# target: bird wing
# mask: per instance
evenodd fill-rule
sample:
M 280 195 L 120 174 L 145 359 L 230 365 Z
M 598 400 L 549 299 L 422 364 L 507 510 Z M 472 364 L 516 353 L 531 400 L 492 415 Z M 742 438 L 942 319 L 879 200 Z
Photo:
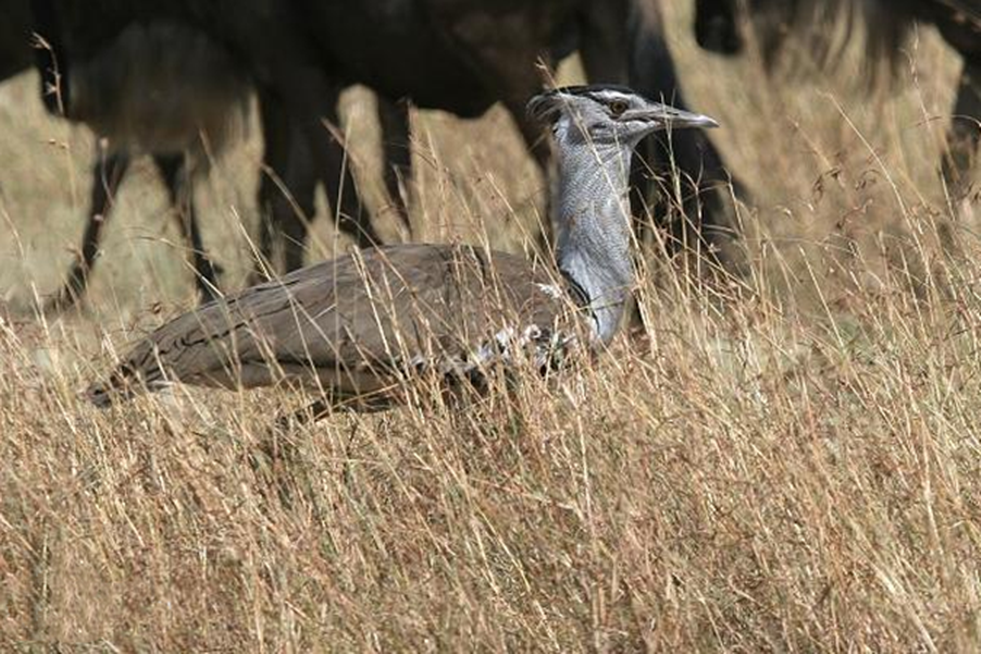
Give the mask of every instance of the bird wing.
M 97 403 L 109 403 L 109 394 L 138 380 L 150 389 L 174 381 L 233 387 L 263 386 L 291 376 L 314 381 L 354 395 L 390 386 L 394 372 L 433 367 L 448 372 L 458 366 L 474 365 L 505 348 L 513 335 L 532 334 L 544 339 L 556 330 L 557 320 L 571 309 L 549 270 L 521 257 L 467 246 L 437 245 L 402 245 L 365 250 L 303 269 L 184 314 L 152 332 L 127 355 L 106 384 L 95 385 L 89 395 Z

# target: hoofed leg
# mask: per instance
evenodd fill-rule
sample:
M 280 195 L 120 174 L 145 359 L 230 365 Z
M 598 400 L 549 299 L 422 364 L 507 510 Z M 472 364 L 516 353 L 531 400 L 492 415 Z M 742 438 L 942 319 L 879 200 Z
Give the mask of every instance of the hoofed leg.
M 314 153 L 314 159 L 320 170 L 319 178 L 325 184 L 325 191 L 336 221 L 337 227 L 353 238 L 360 248 L 378 245 L 382 243 L 373 226 L 357 189 L 347 151 L 339 135 L 328 130 L 325 125 L 320 125 L 310 143 Z M 323 107 L 323 117 L 335 130 L 340 123 L 337 107 L 340 94 L 338 89 L 327 100 Z
M 182 155 L 156 155 L 153 160 L 163 177 L 173 205 L 177 211 L 178 223 L 184 238 L 190 243 L 197 285 L 203 303 L 220 297 L 217 279 L 220 272 L 218 268 L 210 259 L 205 252 L 200 232 L 193 199 L 193 186 L 187 166 L 187 158 Z
M 378 95 L 378 115 L 382 133 L 382 148 L 385 184 L 390 199 L 411 239 L 412 231 L 409 215 L 409 206 L 412 190 L 411 131 L 408 101 L 404 100 L 393 102 Z
M 634 215 L 640 216 L 650 213 L 668 229 L 668 253 L 696 251 L 729 270 L 740 268 L 733 246 L 738 239 L 735 209 L 731 197 L 730 182 L 739 193 L 743 186 L 730 177 L 720 154 L 703 130 L 681 130 L 650 137 L 639 150 L 635 162 L 633 187 L 641 190 L 633 196 Z M 661 17 L 655 4 L 648 15 L 635 10 L 631 15 L 630 85 L 651 99 L 660 100 L 681 108 L 685 105 L 674 62 L 665 38 Z
M 280 227 L 283 221 L 295 218 L 280 208 L 284 193 L 280 185 L 289 164 L 290 130 L 290 119 L 285 107 L 274 93 L 259 90 L 259 111 L 264 145 L 263 164 L 258 192 L 259 224 L 258 250 L 254 267 L 249 280 L 250 284 L 258 283 L 281 269 L 276 262 L 276 249 L 280 236 Z
M 309 234 L 309 225 L 316 212 L 315 200 L 316 188 L 318 182 L 316 162 L 312 150 L 307 144 L 300 128 L 290 125 L 289 158 L 286 175 L 283 181 L 286 189 L 281 189 L 277 196 L 277 201 L 274 205 L 283 246 L 284 270 L 290 272 L 303 266 Z
M 528 119 L 524 107 L 524 103 L 536 91 L 532 91 L 523 101 L 513 101 L 505 103 L 516 123 L 531 153 L 544 177 L 548 178 L 551 173 L 552 152 L 549 141 L 545 137 L 540 125 Z M 554 227 L 552 223 L 551 193 L 547 193 L 541 218 L 540 231 L 538 246 L 541 253 L 550 253 L 554 251 Z
M 95 164 L 88 219 L 82 242 L 81 255 L 70 270 L 66 281 L 60 290 L 45 306 L 46 311 L 62 311 L 74 305 L 84 294 L 100 248 L 101 233 L 109 218 L 117 191 L 130 163 L 129 154 L 119 153 L 108 155 L 100 145 L 99 150 L 99 161 Z
M 265 143 L 264 168 L 259 191 L 259 204 L 261 212 L 260 230 L 260 256 L 264 261 L 257 262 L 252 282 L 265 278 L 263 269 L 267 263 L 272 265 L 272 272 L 287 272 L 303 266 L 309 223 L 315 212 L 315 190 L 318 182 L 316 165 L 301 126 L 289 108 L 277 95 L 268 92 L 260 94 L 260 105 L 263 133 Z M 276 264 L 277 252 L 282 249 L 282 267 Z
M 956 203 L 964 200 L 970 191 L 981 135 L 981 62 L 966 61 L 960 78 L 958 92 L 953 112 L 953 119 L 947 135 L 947 152 L 942 163 L 942 174 L 952 200 Z

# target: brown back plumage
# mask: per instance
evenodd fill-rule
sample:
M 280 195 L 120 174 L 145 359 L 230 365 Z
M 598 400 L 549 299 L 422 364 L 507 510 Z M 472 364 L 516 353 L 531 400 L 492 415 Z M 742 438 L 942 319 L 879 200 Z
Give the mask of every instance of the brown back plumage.
M 382 392 L 398 383 L 401 374 L 432 370 L 442 374 L 468 374 L 496 360 L 530 356 L 536 365 L 543 365 L 550 349 L 571 339 L 570 318 L 574 308 L 549 269 L 517 256 L 466 246 L 436 245 L 404 245 L 367 250 L 309 267 L 192 311 L 159 328 L 132 349 L 106 383 L 95 384 L 89 391 L 91 401 L 106 406 L 118 395 L 158 389 L 174 381 L 225 387 L 254 387 L 289 379 L 321 387 L 337 399 Z

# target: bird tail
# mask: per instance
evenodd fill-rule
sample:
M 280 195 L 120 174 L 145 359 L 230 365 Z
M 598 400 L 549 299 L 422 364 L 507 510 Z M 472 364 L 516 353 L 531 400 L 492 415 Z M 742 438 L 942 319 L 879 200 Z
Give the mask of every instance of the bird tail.
M 138 377 L 125 365 L 120 367 L 105 379 L 91 384 L 83 393 L 83 398 L 100 408 L 107 408 L 115 402 L 129 400 L 145 390 L 145 386 L 139 382 Z
M 140 394 L 158 391 L 170 385 L 170 381 L 164 373 L 155 357 L 155 351 L 151 343 L 146 343 L 138 347 L 104 379 L 94 383 L 85 390 L 83 398 L 100 408 L 106 408 L 117 402 L 131 399 Z
M 113 396 L 117 394 L 113 386 L 107 382 L 98 382 L 89 386 L 82 395 L 84 399 L 90 402 L 100 409 L 105 409 L 112 405 L 116 398 Z

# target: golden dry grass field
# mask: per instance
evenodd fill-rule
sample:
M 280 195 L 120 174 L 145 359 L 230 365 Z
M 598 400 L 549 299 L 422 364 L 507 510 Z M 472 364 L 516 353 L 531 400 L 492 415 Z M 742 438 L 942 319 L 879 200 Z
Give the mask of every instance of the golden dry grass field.
M 547 382 L 526 379 L 515 391 L 452 410 L 436 402 L 366 416 L 340 415 L 290 433 L 296 451 L 276 482 L 248 461 L 276 414 L 304 400 L 278 391 L 229 392 L 182 389 L 100 411 L 78 398 L 79 389 L 107 370 L 113 351 L 195 300 L 191 276 L 162 188 L 144 161 L 123 187 L 88 298 L 79 312 L 56 319 L 32 316 L 30 299 L 55 290 L 81 236 L 92 136 L 44 115 L 31 74 L 0 86 L 0 366 L 0 651 L 488 651 L 973 652 L 981 650 L 981 315 L 978 226 L 967 213 L 955 222 L 936 171 L 960 61 L 930 28 L 920 30 L 897 88 L 872 94 L 856 82 L 857 60 L 807 83 L 766 83 L 757 61 L 724 61 L 698 51 L 689 32 L 688 3 L 668 3 L 672 42 L 691 105 L 723 124 L 712 135 L 755 196 L 741 211 L 748 262 L 741 289 L 705 285 L 675 267 L 650 262 L 641 292 L 647 332 L 623 337 L 593 365 Z M 413 218 L 427 240 L 488 240 L 498 248 L 518 248 L 545 189 L 506 116 L 497 109 L 471 123 L 434 113 L 416 113 L 415 160 L 421 175 Z M 248 270 L 260 149 L 255 129 L 218 163 L 198 194 L 206 241 L 236 288 Z M 379 166 L 368 94 L 357 92 L 346 103 L 356 167 L 370 180 Z M 322 258 L 343 245 L 321 218 L 313 257 Z M 946 257 L 936 243 L 951 233 L 957 254 Z

